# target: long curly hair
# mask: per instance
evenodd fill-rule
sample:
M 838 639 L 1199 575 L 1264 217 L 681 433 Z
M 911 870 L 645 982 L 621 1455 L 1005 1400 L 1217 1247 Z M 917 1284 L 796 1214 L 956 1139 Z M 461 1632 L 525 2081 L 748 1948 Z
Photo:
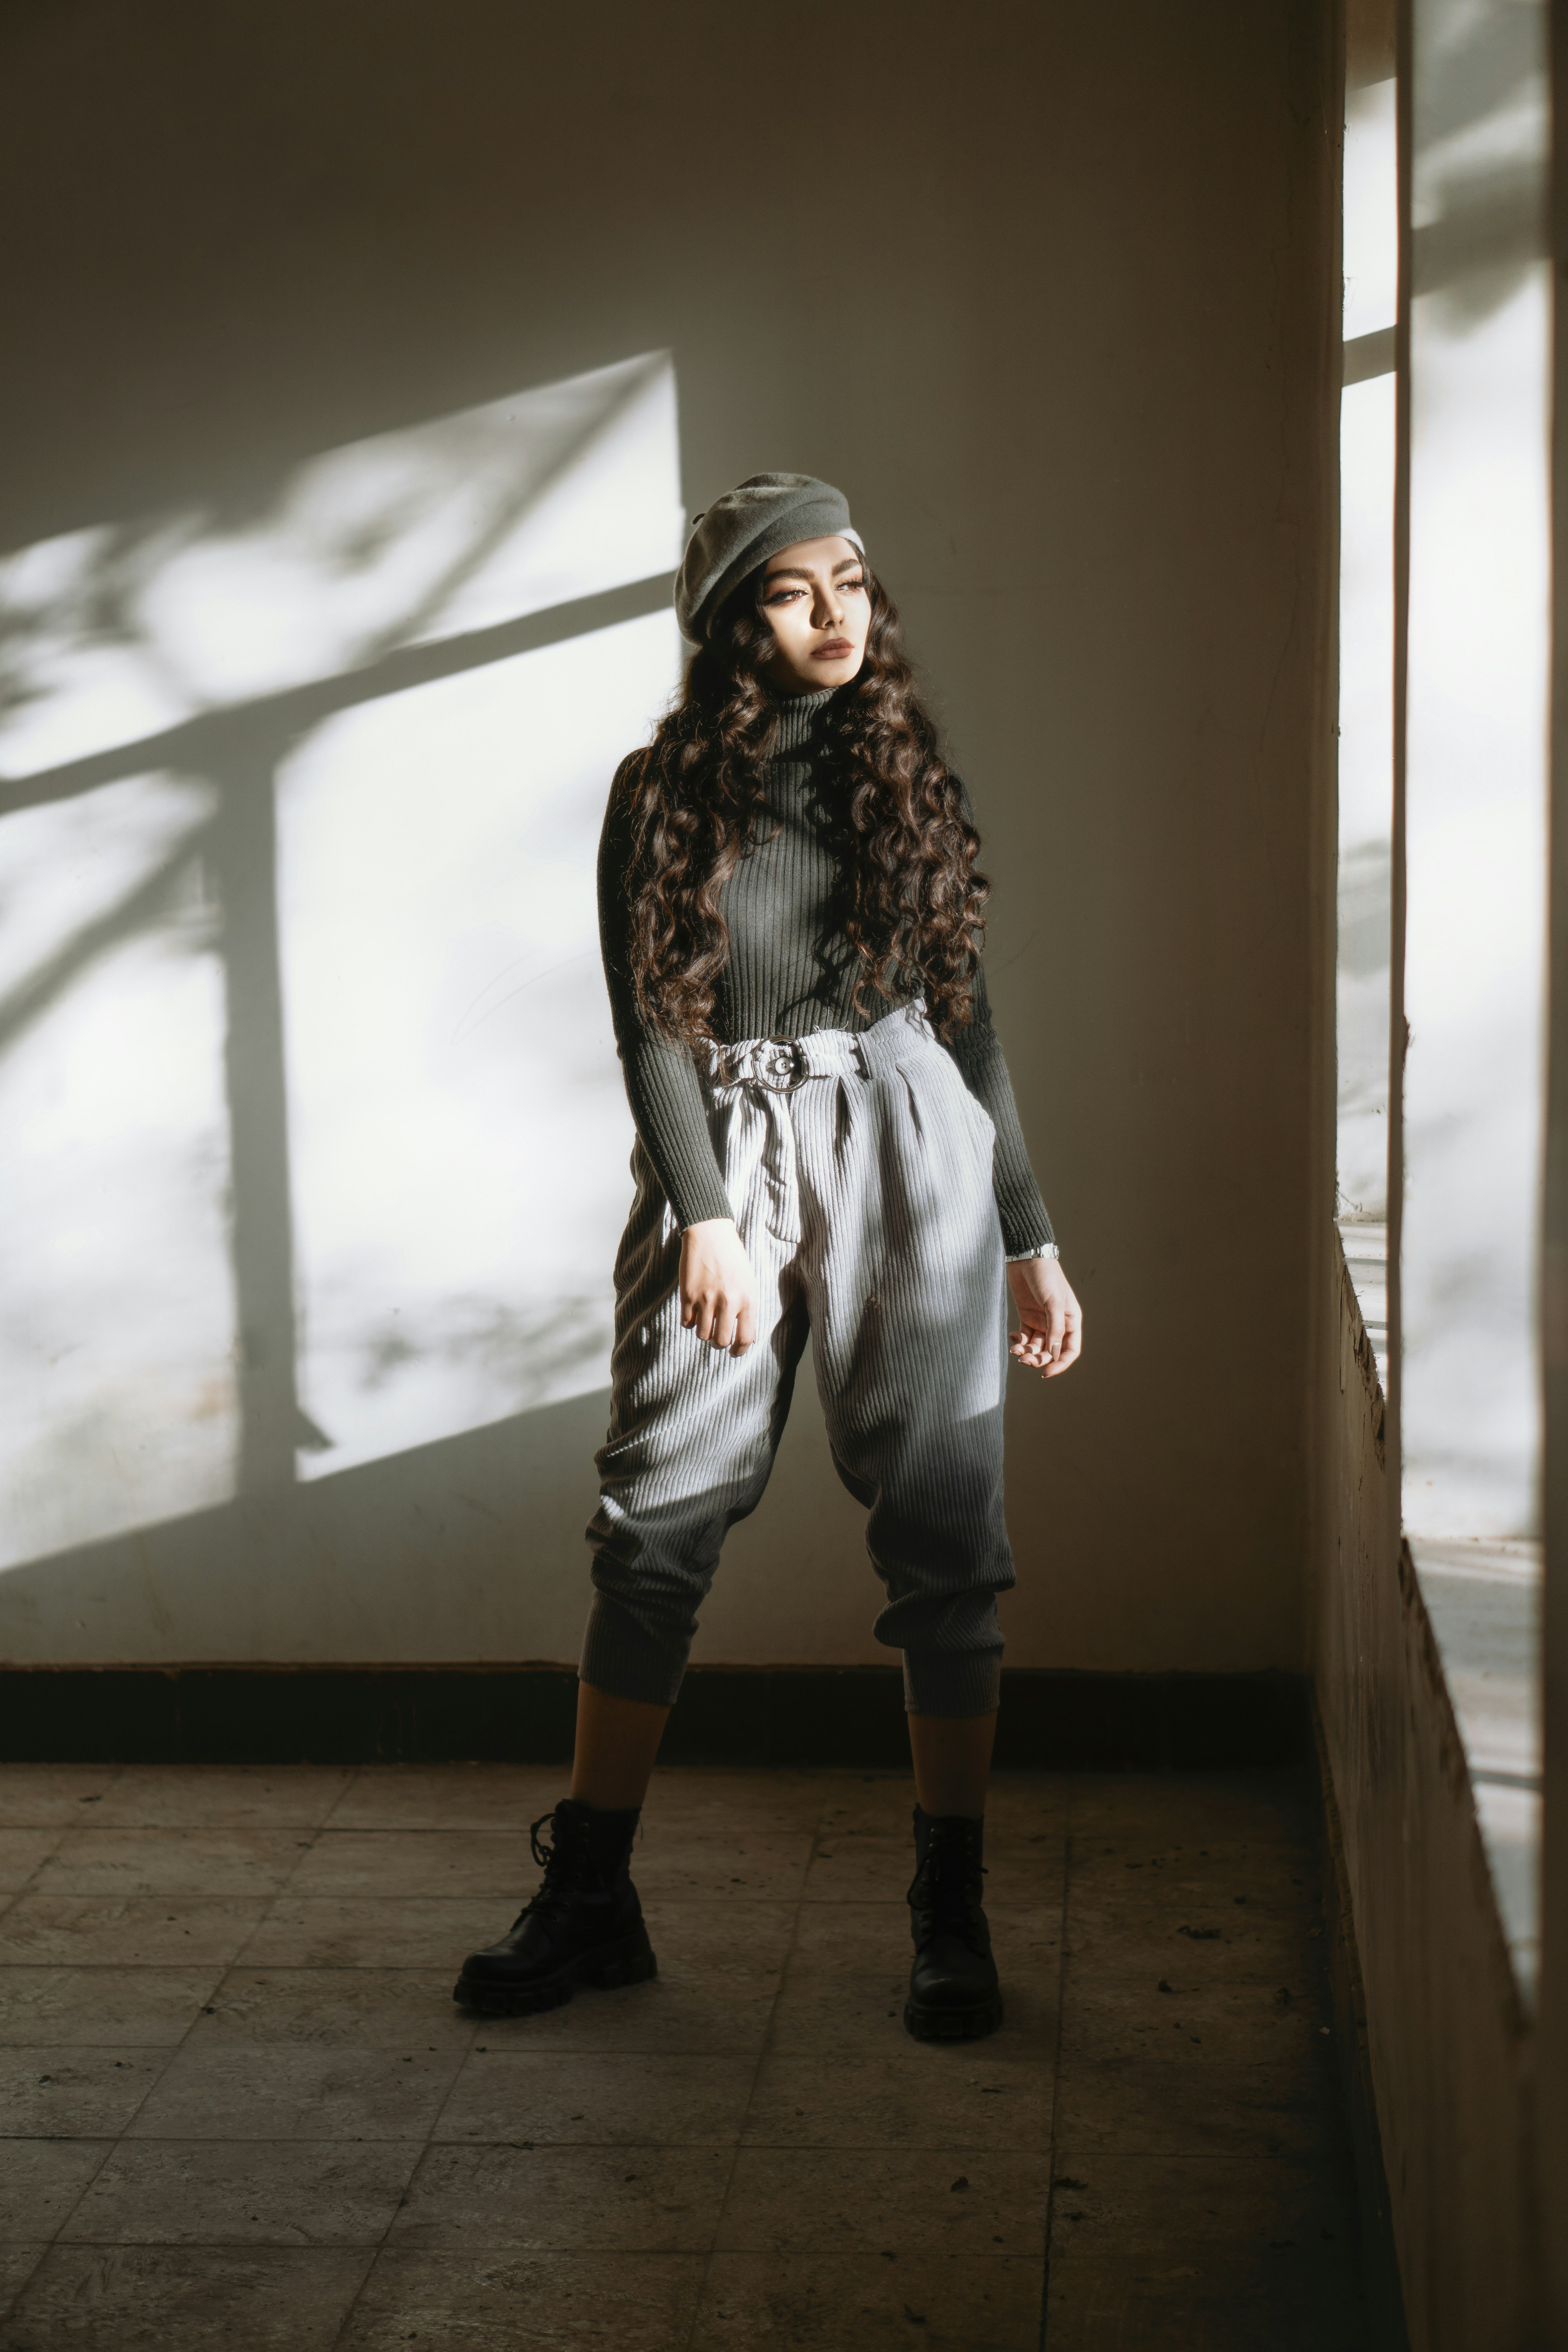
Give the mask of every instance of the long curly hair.
M 671 1040 L 693 1045 L 711 1036 L 717 981 L 727 964 L 731 943 L 720 896 L 766 813 L 764 765 L 775 749 L 782 704 L 761 674 L 777 648 L 760 600 L 760 570 L 730 595 L 688 668 L 682 692 L 646 748 L 624 763 L 618 781 L 633 845 L 628 879 L 628 968 L 643 1018 Z M 844 887 L 844 937 L 860 962 L 852 1001 L 866 1016 L 868 988 L 891 1003 L 921 992 L 938 1034 L 949 1035 L 970 1020 L 973 977 L 980 957 L 989 883 L 973 866 L 980 839 L 965 816 L 961 787 L 939 752 L 936 730 L 920 700 L 891 600 L 867 566 L 870 614 L 863 668 L 827 705 L 818 742 L 839 784 L 834 795 Z

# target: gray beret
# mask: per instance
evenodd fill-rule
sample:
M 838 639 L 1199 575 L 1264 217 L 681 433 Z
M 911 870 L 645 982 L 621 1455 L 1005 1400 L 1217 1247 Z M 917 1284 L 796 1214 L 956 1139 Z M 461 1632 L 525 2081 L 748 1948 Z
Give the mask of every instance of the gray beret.
M 850 524 L 847 501 L 835 487 L 805 474 L 771 472 L 755 475 L 725 493 L 696 519 L 675 583 L 675 610 L 683 636 L 696 644 L 703 641 L 724 598 L 753 570 L 792 544 L 808 539 L 836 535 L 847 538 L 863 555 L 864 544 Z

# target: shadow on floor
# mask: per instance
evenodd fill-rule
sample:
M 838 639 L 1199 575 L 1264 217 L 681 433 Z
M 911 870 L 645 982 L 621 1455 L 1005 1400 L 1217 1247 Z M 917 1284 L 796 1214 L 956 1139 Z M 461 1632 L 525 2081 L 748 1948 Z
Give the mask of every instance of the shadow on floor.
M 182 2352 L 228 2336 L 258 2352 L 368 2352 L 460 2342 L 472 2352 L 585 2343 L 639 2352 L 781 2345 L 835 2352 L 916 2345 L 939 2352 L 1104 2352 L 1152 2345 L 1213 2352 L 1352 2352 L 1365 2345 L 1349 2154 L 1334 2091 L 1312 1821 L 1299 1775 L 1000 1775 L 988 1820 L 988 1901 L 1008 2004 L 1005 2030 L 982 2045 L 916 2045 L 902 2032 L 910 1788 L 893 1772 L 664 1769 L 634 1864 L 661 1967 L 657 1981 L 530 2020 L 473 2021 L 449 2001 L 458 1961 L 507 1926 L 524 1884 L 525 1825 L 562 1791 L 551 1767 L 8 1767 L 0 1771 L 0 2032 L 5 2128 L 0 2352 Z

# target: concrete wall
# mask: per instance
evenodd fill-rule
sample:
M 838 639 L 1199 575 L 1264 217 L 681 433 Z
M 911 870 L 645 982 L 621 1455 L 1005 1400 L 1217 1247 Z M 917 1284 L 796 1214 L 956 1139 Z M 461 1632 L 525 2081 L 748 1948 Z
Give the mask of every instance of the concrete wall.
M 1343 1853 L 1364 2002 L 1365 2048 L 1412 2352 L 1462 2352 L 1548 2341 L 1535 2334 L 1534 2192 L 1529 2108 L 1533 2041 L 1516 1986 L 1489 1872 L 1466 1759 L 1431 1625 L 1399 1533 L 1395 1445 L 1355 1297 L 1342 1264 L 1334 1269 L 1335 1380 L 1325 1402 L 1327 1506 L 1313 1668 Z M 1363 2190 L 1373 2170 L 1359 2149 Z
M 673 361 L 686 511 L 758 466 L 804 467 L 842 482 L 896 596 L 979 809 L 994 895 L 991 984 L 1031 1144 L 1089 1321 L 1084 1368 L 1012 1399 L 1010 1506 L 1021 1583 L 1006 1619 L 1015 1663 L 1105 1668 L 1296 1668 L 1305 1654 L 1310 1266 L 1328 1217 L 1322 947 L 1333 97 L 1331 14 L 1291 0 L 952 8 L 877 0 L 799 38 L 768 16 L 705 5 L 563 11 L 475 0 L 434 11 L 399 0 L 73 4 L 9 12 L 0 76 L 10 367 L 0 383 L 0 546 L 18 549 L 157 510 L 238 512 L 321 453 L 655 352 Z M 0 1574 L 0 1652 L 17 1660 L 572 1657 L 580 1614 L 607 1262 L 569 1269 L 590 1336 L 574 1392 L 531 1389 L 525 1333 L 512 1401 L 336 1469 L 296 1412 L 283 1105 L 298 1074 L 245 1024 L 280 985 L 254 926 L 241 985 L 229 977 L 227 1110 L 247 1119 L 264 1233 L 216 1185 L 202 1212 L 250 1267 L 204 1412 L 239 1417 L 179 1497 L 49 1517 L 62 1497 L 151 1492 L 133 1463 L 195 1442 L 195 1402 L 134 1422 L 128 1370 L 74 1422 L 48 1419 L 58 1364 L 107 1362 L 143 1309 L 100 1304 L 39 1353 L 26 1408 L 40 1423 L 44 1528 Z M 877 1658 L 858 1514 L 834 1486 L 811 1401 L 803 1396 L 773 1496 L 734 1541 L 698 1654 L 741 1661 Z M 273 890 L 268 826 L 229 828 L 209 865 L 233 934 Z M 141 913 L 204 953 L 200 892 Z M 73 857 L 100 855 L 94 798 L 76 777 Z M 550 1214 L 519 1218 L 518 1256 L 549 1260 Z M 136 1067 L 135 1029 L 101 1059 Z

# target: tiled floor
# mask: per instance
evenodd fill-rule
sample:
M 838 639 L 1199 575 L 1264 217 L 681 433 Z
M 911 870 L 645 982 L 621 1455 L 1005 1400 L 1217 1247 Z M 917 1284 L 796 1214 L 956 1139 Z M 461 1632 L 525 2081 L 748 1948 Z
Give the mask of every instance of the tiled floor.
M 0 1767 L 0 2352 L 179 2352 L 220 2342 L 240 2352 L 707 2352 L 773 2346 L 820 2352 L 919 2345 L 927 2352 L 1355 2351 L 1363 2343 L 1348 2168 L 1332 2094 L 1305 1793 L 1287 1776 L 1002 1778 L 993 1792 L 987 1897 L 1008 2004 L 1005 2031 L 978 2046 L 916 2045 L 902 2032 L 910 1788 L 897 1775 L 668 1770 L 658 1776 L 635 1864 L 661 1969 L 657 1981 L 529 2020 L 473 2021 L 449 2000 L 458 1961 L 507 1926 L 526 1885 L 523 1832 L 562 1790 L 556 1771 L 459 1766 L 329 1770 Z

